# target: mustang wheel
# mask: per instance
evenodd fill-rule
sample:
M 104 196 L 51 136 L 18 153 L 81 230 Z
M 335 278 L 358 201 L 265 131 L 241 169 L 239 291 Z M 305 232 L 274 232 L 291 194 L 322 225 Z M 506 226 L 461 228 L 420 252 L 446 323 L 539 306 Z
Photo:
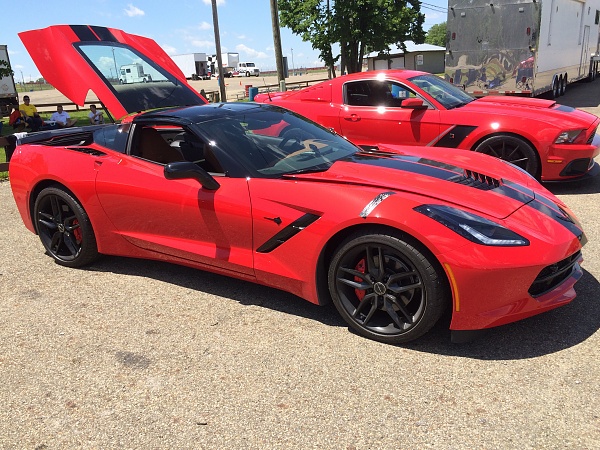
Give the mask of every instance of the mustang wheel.
M 486 139 L 475 148 L 475 151 L 499 158 L 509 162 L 525 170 L 535 177 L 539 177 L 539 166 L 536 153 L 531 146 L 522 140 L 516 137 L 507 135 L 498 135 Z
M 385 343 L 396 344 L 408 342 L 426 333 L 439 319 L 447 302 L 442 278 L 426 256 L 406 242 L 399 238 L 387 235 L 363 233 L 354 236 L 341 245 L 336 252 L 329 268 L 329 289 L 336 308 L 349 325 L 361 335 Z
M 34 213 L 34 219 L 36 230 L 46 250 L 59 264 L 70 267 L 79 267 L 93 262 L 98 256 L 96 240 L 89 218 L 80 204 L 70 194 L 59 188 L 50 187 L 41 191 L 35 202 Z

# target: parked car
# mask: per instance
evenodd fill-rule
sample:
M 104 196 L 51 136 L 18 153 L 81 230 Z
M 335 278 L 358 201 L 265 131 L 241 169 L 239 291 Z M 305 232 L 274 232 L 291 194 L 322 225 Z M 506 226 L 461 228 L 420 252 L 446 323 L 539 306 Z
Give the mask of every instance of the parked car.
M 179 106 L 178 101 L 195 102 L 182 74 L 154 65 L 165 81 L 109 87 L 100 69 L 106 49 L 132 52 L 150 64 L 163 59 L 162 50 L 122 31 L 104 28 L 89 29 L 102 39 L 82 41 L 92 33 L 65 25 L 26 33 L 22 39 L 45 78 L 60 63 L 77 68 L 105 104 L 133 113 L 120 123 L 47 131 L 19 136 L 10 165 L 10 183 L 24 225 L 39 237 L 46 253 L 63 266 L 78 267 L 93 263 L 102 254 L 167 261 L 227 275 L 288 291 L 318 305 L 332 302 L 349 326 L 365 337 L 392 344 L 408 342 L 426 333 L 450 309 L 453 338 L 460 341 L 469 332 L 515 321 L 564 305 L 575 297 L 574 284 L 581 276 L 581 249 L 587 239 L 572 211 L 523 170 L 500 160 L 472 152 L 440 148 L 434 155 L 424 147 L 381 146 L 376 150 L 361 149 L 340 136 L 287 109 L 254 103 L 207 104 L 196 94 L 196 106 Z M 138 96 L 167 108 L 137 113 Z M 66 95 L 73 79 L 56 79 Z M 35 46 L 44 41 L 46 49 L 41 60 Z M 47 32 L 62 39 L 45 40 Z
M 599 173 L 600 168 L 593 158 L 600 153 L 600 136 L 596 134 L 600 119 L 594 115 L 547 100 L 515 97 L 491 96 L 477 99 L 433 74 L 409 70 L 390 70 L 362 72 L 339 77 L 296 91 L 260 94 L 255 97 L 255 101 L 272 103 L 295 111 L 339 133 L 362 147 L 376 148 L 383 144 L 396 144 L 467 149 L 501 158 L 522 168 L 543 181 L 566 180 Z

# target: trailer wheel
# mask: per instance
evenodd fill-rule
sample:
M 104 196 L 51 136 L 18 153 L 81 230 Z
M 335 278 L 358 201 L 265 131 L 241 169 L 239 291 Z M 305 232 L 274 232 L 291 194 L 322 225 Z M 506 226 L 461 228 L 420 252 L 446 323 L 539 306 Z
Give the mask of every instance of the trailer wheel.
M 560 94 L 561 96 L 565 94 L 566 93 L 567 85 L 567 74 L 564 74 L 564 76 L 561 76 L 560 81 Z
M 552 83 L 552 87 L 550 97 L 551 95 L 551 99 L 555 99 L 559 97 L 560 95 L 560 82 L 558 78 L 559 77 L 554 76 Z
M 474 150 L 509 162 L 523 169 L 533 176 L 539 179 L 539 167 L 538 156 L 533 148 L 526 142 L 518 137 L 504 134 L 500 134 L 484 139 Z

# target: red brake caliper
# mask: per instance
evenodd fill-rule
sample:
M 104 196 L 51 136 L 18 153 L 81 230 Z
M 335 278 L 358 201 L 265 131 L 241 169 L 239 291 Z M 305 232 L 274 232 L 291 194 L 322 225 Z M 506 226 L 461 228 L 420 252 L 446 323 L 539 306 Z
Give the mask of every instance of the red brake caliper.
M 366 273 L 366 264 L 364 259 L 361 259 L 358 263 L 355 268 L 358 272 L 365 273 Z M 362 301 L 366 294 L 365 290 L 355 289 L 355 293 L 360 302 L 361 301 Z M 358 282 L 362 282 L 363 280 L 355 275 L 354 280 L 354 281 Z
M 78 227 L 73 230 L 73 233 L 78 243 L 80 243 L 82 240 L 82 234 L 81 227 Z M 73 222 L 73 225 L 75 225 L 79 224 L 78 220 L 76 218 Z

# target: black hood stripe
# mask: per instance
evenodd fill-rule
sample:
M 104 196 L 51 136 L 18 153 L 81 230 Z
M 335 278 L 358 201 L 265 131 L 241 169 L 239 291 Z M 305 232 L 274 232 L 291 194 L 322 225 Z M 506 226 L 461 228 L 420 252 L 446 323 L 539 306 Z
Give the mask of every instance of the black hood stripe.
M 78 37 L 80 41 L 85 42 L 96 42 L 101 41 L 114 42 L 118 42 L 115 36 L 105 27 L 92 26 L 84 25 L 72 25 L 71 28 Z
M 441 180 L 465 185 L 482 190 L 489 190 L 505 196 L 531 207 L 543 214 L 555 220 L 565 227 L 583 242 L 585 242 L 585 237 L 583 231 L 574 220 L 553 201 L 540 195 L 536 195 L 531 189 L 508 180 L 497 180 L 477 174 L 462 168 L 434 160 L 412 156 L 403 156 L 395 154 L 380 152 L 361 152 L 344 159 L 350 162 L 394 169 L 427 176 Z M 467 178 L 472 183 L 465 183 Z

